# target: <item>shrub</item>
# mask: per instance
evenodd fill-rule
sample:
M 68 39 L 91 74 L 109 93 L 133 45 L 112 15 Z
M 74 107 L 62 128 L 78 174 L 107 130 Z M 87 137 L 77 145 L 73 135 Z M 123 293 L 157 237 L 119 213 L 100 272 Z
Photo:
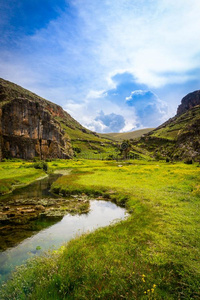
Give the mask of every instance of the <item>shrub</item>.
M 193 164 L 193 160 L 191 158 L 187 158 L 184 162 L 186 164 Z
M 44 160 L 47 162 L 51 162 L 53 160 L 49 158 L 48 158 Z
M 81 153 L 81 148 L 77 147 L 73 147 L 73 150 L 77 153 Z
M 43 169 L 46 173 L 48 170 L 48 166 L 47 162 L 41 161 L 39 162 L 37 162 L 33 164 L 33 167 L 36 169 Z
M 113 154 L 109 154 L 111 155 L 108 155 L 107 160 L 114 160 L 115 158 Z

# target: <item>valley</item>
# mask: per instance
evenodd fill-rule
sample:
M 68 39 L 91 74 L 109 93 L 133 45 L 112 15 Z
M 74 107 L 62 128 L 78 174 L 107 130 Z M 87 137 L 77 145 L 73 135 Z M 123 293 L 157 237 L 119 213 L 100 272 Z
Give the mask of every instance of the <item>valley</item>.
M 199 211 L 200 189 L 200 99 L 198 91 L 189 94 L 183 98 L 175 116 L 156 128 L 143 129 L 133 132 L 100 134 L 86 129 L 59 106 L 42 98 L 16 84 L 0 79 L 0 192 L 1 272 L 0 299 L 57 299 L 168 299 L 199 299 L 200 266 L 199 262 L 200 240 L 200 220 Z

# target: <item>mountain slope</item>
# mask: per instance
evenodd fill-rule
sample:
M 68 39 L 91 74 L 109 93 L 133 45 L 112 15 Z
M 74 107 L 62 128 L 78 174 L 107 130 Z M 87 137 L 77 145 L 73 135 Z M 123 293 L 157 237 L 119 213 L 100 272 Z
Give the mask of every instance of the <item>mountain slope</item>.
M 112 133 L 100 134 L 100 136 L 116 141 L 121 141 L 129 139 L 133 139 L 138 138 L 145 134 L 149 133 L 151 131 L 155 129 L 153 128 L 144 128 L 146 129 L 142 129 L 129 132 L 117 133 Z
M 200 91 L 196 91 L 189 94 L 182 99 L 181 104 L 178 108 L 176 116 L 170 119 L 166 122 L 151 132 L 140 139 L 137 143 L 140 147 L 143 147 L 150 151 L 152 154 L 158 158 L 167 157 L 174 159 L 182 160 L 183 159 L 200 160 Z
M 35 94 L 15 84 L 0 78 L 0 158 L 17 157 L 27 159 L 31 159 L 38 156 L 43 159 L 50 158 L 72 158 L 75 152 L 92 152 L 97 151 L 102 152 L 106 152 L 106 146 L 113 148 L 113 143 L 105 138 L 100 138 L 96 133 L 86 129 L 74 119 L 65 111 L 59 106 L 42 98 Z

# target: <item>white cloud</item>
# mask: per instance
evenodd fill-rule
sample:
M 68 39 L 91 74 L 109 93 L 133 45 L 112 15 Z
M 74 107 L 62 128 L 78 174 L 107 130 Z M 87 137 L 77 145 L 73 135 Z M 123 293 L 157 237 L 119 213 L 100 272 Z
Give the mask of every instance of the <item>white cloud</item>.
M 58 74 L 56 80 L 60 81 L 63 75 L 70 84 L 76 83 L 77 88 L 77 95 L 87 95 L 89 90 L 99 90 L 107 88 L 107 79 L 120 70 L 133 73 L 139 81 L 149 85 L 158 87 L 174 79 L 162 74 L 170 71 L 179 72 L 185 72 L 200 65 L 197 56 L 200 52 L 199 36 L 200 20 L 199 16 L 200 10 L 200 2 L 194 0 L 174 1 L 170 0 L 136 1 L 132 0 L 98 1 L 84 0 L 84 6 L 82 0 L 75 0 L 71 2 L 76 10 L 76 18 L 69 17 L 68 11 L 62 13 L 60 17 L 50 22 L 47 28 L 39 30 L 32 36 L 24 37 L 17 41 L 19 49 L 21 46 L 21 54 L 15 52 L 15 55 L 20 55 L 25 69 L 29 60 L 31 68 L 42 74 L 46 75 L 46 80 L 53 83 L 54 73 Z M 15 64 L 14 55 L 12 64 Z M 31 63 L 31 55 L 34 57 Z
M 160 99 L 159 99 L 157 95 L 150 91 L 140 90 L 135 90 L 137 91 L 132 91 L 130 96 L 126 98 L 126 104 L 131 107 L 134 107 L 136 113 L 138 117 L 139 128 L 140 127 L 156 127 L 168 119 L 168 107 L 166 103 Z
M 101 95 L 101 98 L 94 98 L 90 99 L 86 98 L 85 100 L 78 103 L 73 100 L 68 100 L 65 105 L 64 108 L 67 112 L 84 126 L 89 129 L 93 131 L 100 132 L 109 132 L 118 131 L 123 132 L 133 130 L 136 126 L 138 119 L 133 108 L 126 107 L 123 102 L 122 105 L 120 105 L 113 103 L 106 99 L 107 95 L 106 93 Z M 103 111 L 103 115 L 107 118 L 107 124 L 104 118 L 101 114 L 101 111 Z M 118 119 L 122 123 L 117 124 Z M 122 118 L 124 119 L 124 123 L 122 122 Z
M 197 1 L 164 1 L 140 1 L 140 5 L 137 1 L 126 1 L 107 1 L 105 7 L 101 1 L 102 8 L 97 5 L 95 1 L 87 1 L 88 5 L 82 6 L 80 1 L 75 1 L 83 19 L 84 19 L 87 31 L 91 35 L 93 31 L 91 28 L 95 25 L 95 28 L 99 28 L 98 41 L 94 46 L 96 54 L 99 58 L 100 65 L 105 67 L 105 72 L 119 73 L 119 69 L 126 70 L 133 73 L 142 82 L 149 85 L 158 87 L 169 82 L 170 78 L 166 75 L 161 76 L 158 74 L 171 71 L 178 72 L 184 72 L 198 66 L 195 58 L 196 54 L 200 52 L 199 36 L 200 20 L 199 18 L 200 6 Z

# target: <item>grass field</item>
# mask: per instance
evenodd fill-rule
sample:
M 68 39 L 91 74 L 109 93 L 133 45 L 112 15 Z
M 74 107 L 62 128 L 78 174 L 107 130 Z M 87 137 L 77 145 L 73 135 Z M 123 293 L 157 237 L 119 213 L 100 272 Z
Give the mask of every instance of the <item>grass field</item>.
M 110 161 L 71 160 L 73 161 L 58 161 L 48 163 L 51 171 L 58 169 L 70 169 L 71 173 L 60 178 L 53 184 L 52 189 L 55 193 L 71 194 L 81 194 L 85 193 L 92 196 L 102 196 L 108 199 L 126 207 L 130 214 L 129 218 L 116 224 L 76 238 L 58 250 L 41 257 L 33 259 L 25 266 L 20 267 L 13 275 L 13 279 L 9 281 L 4 285 L 0 294 L 0 299 L 113 299 L 199 299 L 200 267 L 199 253 L 200 247 L 200 216 L 199 212 L 200 190 L 200 167 L 196 164 L 170 163 L 150 161 L 130 161 L 122 163 Z

